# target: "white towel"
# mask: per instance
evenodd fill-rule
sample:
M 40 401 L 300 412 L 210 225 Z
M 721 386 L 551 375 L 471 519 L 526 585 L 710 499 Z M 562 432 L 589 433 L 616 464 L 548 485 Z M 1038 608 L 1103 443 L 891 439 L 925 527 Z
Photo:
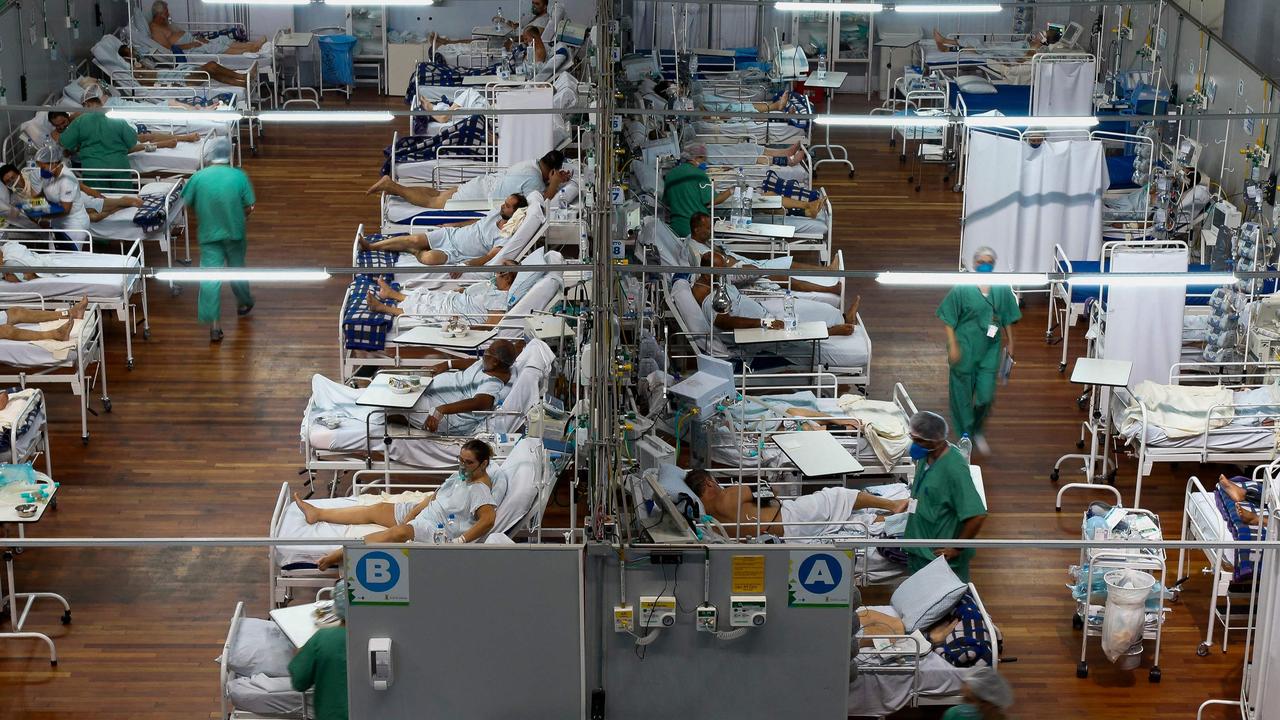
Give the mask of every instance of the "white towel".
M 499 236 L 505 238 L 511 238 L 528 216 L 527 207 L 523 207 L 518 209 L 512 214 L 511 218 L 507 219 L 498 232 Z
M 1149 424 L 1164 430 L 1166 436 L 1171 439 L 1199 436 L 1208 429 L 1222 427 L 1232 422 L 1234 415 L 1232 390 L 1221 387 L 1193 387 L 1158 384 L 1148 380 L 1140 383 L 1134 390 L 1135 402 L 1125 409 L 1121 425 L 1122 430 L 1129 430 L 1128 435 L 1133 435 L 1133 426 L 1141 422 L 1142 416 L 1141 407 L 1146 407 Z M 1212 408 L 1213 414 L 1212 418 L 1207 417 Z
M 35 345 L 49 351 L 58 363 L 65 361 L 72 351 L 76 348 L 79 336 L 84 323 L 84 319 L 76 319 L 74 323 L 70 338 L 64 341 L 50 339 L 30 341 Z M 54 320 L 35 324 L 25 324 L 18 326 L 23 328 L 44 331 L 54 330 L 65 324 L 66 320 Z
M 910 446 L 907 424 L 908 420 L 903 412 L 894 404 L 890 402 L 871 400 L 858 395 L 846 394 L 836 400 L 841 409 L 847 414 L 863 423 L 863 433 L 871 448 L 886 471 L 890 470 Z
M 9 403 L 0 412 L 0 429 L 9 429 L 15 426 L 21 420 L 21 415 L 26 409 L 26 400 L 34 396 L 37 390 L 33 388 L 9 394 Z

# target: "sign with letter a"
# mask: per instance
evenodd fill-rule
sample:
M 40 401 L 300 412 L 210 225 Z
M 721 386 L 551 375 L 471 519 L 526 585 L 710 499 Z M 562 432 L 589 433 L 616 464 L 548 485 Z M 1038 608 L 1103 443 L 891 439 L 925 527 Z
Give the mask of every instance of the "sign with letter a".
M 346 551 L 347 584 L 350 603 L 354 605 L 408 605 L 410 601 L 408 551 L 404 549 L 390 550 L 359 550 L 352 548 Z
M 790 553 L 788 596 L 788 606 L 793 607 L 849 607 L 852 561 L 852 551 L 831 550 L 814 552 L 794 551 Z

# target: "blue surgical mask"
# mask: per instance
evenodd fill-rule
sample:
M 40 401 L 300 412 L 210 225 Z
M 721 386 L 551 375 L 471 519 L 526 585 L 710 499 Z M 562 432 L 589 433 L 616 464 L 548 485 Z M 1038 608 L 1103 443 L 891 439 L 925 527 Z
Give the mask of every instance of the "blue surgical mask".
M 918 461 L 923 459 L 929 455 L 931 451 L 928 449 L 914 442 L 912 442 L 909 449 L 909 456 L 914 460 Z
M 707 170 L 709 166 L 708 163 L 704 161 L 704 162 L 699 163 L 697 166 L 699 169 L 704 171 Z
M 53 173 L 49 170 L 44 168 L 40 168 L 39 174 L 42 179 L 51 179 L 55 177 Z
M 977 272 L 984 273 L 988 273 L 993 272 L 995 266 L 991 263 L 980 263 L 975 268 Z

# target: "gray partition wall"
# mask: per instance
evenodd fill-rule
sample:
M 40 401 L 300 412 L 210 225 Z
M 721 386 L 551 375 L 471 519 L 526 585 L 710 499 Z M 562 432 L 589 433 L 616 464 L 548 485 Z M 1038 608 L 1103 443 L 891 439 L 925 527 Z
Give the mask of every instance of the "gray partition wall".
M 587 669 L 589 690 L 596 691 L 595 704 L 609 720 L 649 720 L 672 717 L 754 719 L 800 718 L 827 720 L 847 718 L 852 618 L 861 596 L 848 577 L 824 576 L 849 593 L 847 607 L 793 606 L 788 580 L 809 555 L 832 550 L 809 546 L 724 546 L 662 551 L 657 559 L 648 549 L 632 548 L 626 554 L 625 593 L 622 589 L 618 556 L 606 547 L 590 547 L 587 559 Z M 719 639 L 695 628 L 695 611 L 704 596 L 704 556 L 710 554 L 710 600 L 717 609 L 719 629 L 730 630 L 729 601 L 734 581 L 749 587 L 756 581 L 747 567 L 734 568 L 734 556 L 764 557 L 763 594 L 767 599 L 767 620 L 763 626 L 750 628 L 737 639 Z M 673 593 L 678 602 L 674 625 L 663 629 L 648 645 L 638 645 L 634 636 L 615 631 L 613 608 L 621 602 L 630 603 L 639 615 L 639 597 Z M 807 567 L 810 576 L 823 576 L 822 569 Z M 680 557 L 679 565 L 665 563 L 673 553 Z
M 397 566 L 392 575 L 383 566 L 367 571 L 364 580 L 383 596 L 366 599 L 407 604 L 352 604 L 348 621 L 349 702 L 351 720 L 402 720 L 533 719 L 562 720 L 585 717 L 583 650 L 583 554 L 580 546 L 408 546 L 383 549 Z M 390 688 L 375 690 L 369 678 L 369 638 L 392 638 L 393 676 Z M 362 554 L 352 547 L 352 558 Z

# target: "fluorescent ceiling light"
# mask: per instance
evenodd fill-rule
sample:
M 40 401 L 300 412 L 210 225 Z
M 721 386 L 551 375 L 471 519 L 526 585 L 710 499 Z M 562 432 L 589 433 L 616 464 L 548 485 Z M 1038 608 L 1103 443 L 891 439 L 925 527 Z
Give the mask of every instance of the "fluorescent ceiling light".
M 1124 287 L 1184 287 L 1188 285 L 1226 285 L 1235 283 L 1237 279 L 1232 273 L 1187 273 L 1154 275 L 1098 273 L 1090 274 L 1071 274 L 1068 279 L 1069 284 L 1078 285 Z
M 434 4 L 434 0 L 324 0 L 325 4 L 350 6 L 351 5 L 384 6 L 429 6 Z
M 111 109 L 106 112 L 108 117 L 119 119 L 140 121 L 163 122 L 167 121 L 178 123 L 192 121 L 230 122 L 241 120 L 242 116 L 238 111 L 206 110 L 148 109 Z
M 1048 285 L 1048 277 L 1046 273 L 982 273 L 960 272 L 882 272 L 877 275 L 876 279 L 880 284 L 906 286 L 946 286 L 969 285 L 1009 286 L 1022 286 L 1027 287 Z
M 1002 6 L 998 4 L 899 4 L 892 7 L 895 12 L 902 13 L 963 13 L 967 14 L 986 13 L 996 13 L 1002 11 Z
M 990 127 L 994 128 L 1023 127 L 1053 129 L 1068 128 L 1090 128 L 1096 126 L 1099 122 L 1098 117 L 1086 116 L 1025 116 L 1021 117 L 1009 116 L 968 116 L 963 119 L 968 127 Z
M 781 11 L 802 12 L 853 13 L 873 13 L 882 11 L 884 6 L 880 3 L 852 3 L 820 2 L 775 2 L 774 8 Z
M 392 113 L 384 111 L 266 111 L 259 113 L 258 118 L 261 122 L 268 123 L 366 123 L 389 122 L 395 119 Z
M 329 272 L 322 270 L 283 270 L 235 268 L 231 269 L 162 270 L 154 272 L 155 279 L 163 281 L 232 281 L 266 282 L 296 282 L 323 281 L 330 277 Z
M 814 118 L 814 122 L 821 125 L 828 125 L 840 127 L 944 127 L 951 123 L 951 119 L 945 116 L 909 116 L 887 115 L 822 115 Z

